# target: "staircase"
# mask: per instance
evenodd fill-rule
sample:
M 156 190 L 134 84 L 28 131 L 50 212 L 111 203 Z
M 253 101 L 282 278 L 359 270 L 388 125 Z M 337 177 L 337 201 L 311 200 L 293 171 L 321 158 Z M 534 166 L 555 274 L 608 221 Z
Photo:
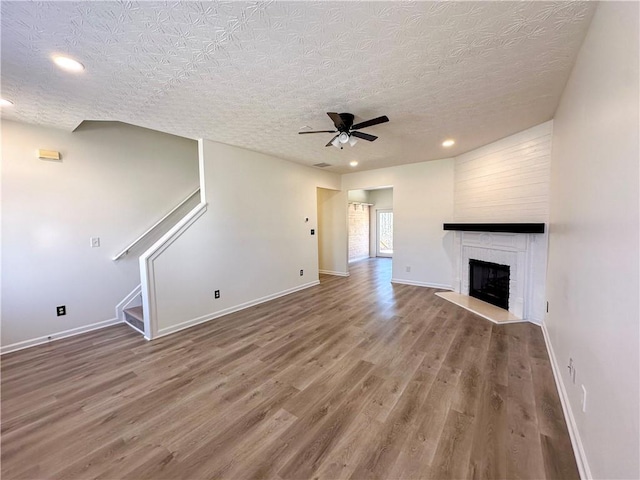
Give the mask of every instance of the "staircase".
M 131 326 L 142 333 L 144 333 L 144 322 L 143 311 L 142 306 L 134 306 L 123 310 L 125 322 L 126 322 Z
M 139 256 L 141 284 L 134 288 L 121 302 L 116 305 L 116 317 L 143 335 L 148 341 L 153 337 L 151 319 L 145 320 L 142 304 L 144 303 L 143 295 L 148 296 L 148 291 L 142 292 L 142 285 L 148 281 L 147 263 L 150 257 L 171 239 L 177 236 L 206 211 L 206 203 L 203 202 L 198 188 L 168 213 L 112 258 L 113 261 L 118 261 L 127 255 L 134 254 Z

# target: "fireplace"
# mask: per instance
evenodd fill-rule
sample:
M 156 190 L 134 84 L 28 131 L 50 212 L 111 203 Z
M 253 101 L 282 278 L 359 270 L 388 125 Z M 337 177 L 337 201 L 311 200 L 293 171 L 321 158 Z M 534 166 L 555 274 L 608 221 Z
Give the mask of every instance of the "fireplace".
M 453 269 L 452 290 L 458 294 L 470 296 L 469 290 L 470 272 L 469 262 L 473 259 L 509 267 L 508 302 L 508 311 L 518 318 L 541 324 L 545 315 L 546 302 L 545 287 L 548 235 L 544 234 L 499 232 L 453 231 Z
M 509 309 L 509 294 L 510 266 L 473 259 L 469 259 L 469 295 L 507 310 Z

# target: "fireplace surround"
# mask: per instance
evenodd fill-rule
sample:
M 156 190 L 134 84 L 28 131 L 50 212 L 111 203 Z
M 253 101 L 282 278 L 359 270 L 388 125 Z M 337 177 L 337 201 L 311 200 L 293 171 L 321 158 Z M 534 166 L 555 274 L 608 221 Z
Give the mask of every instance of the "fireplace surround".
M 461 229 L 450 232 L 453 237 L 453 277 L 452 287 L 455 292 L 464 295 L 470 296 L 469 261 L 474 260 L 507 266 L 509 269 L 507 310 L 518 318 L 541 324 L 546 310 L 545 286 L 548 233 L 522 233 L 498 231 L 466 231 Z

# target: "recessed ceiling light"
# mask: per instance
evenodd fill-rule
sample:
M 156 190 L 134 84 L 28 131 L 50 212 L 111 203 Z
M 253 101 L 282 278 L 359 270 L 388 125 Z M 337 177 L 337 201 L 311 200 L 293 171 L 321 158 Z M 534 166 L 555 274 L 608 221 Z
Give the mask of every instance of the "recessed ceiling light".
M 443 140 L 442 146 L 445 147 L 450 147 L 454 145 L 455 143 L 456 142 L 452 139 L 448 139 L 444 141 Z
M 62 56 L 54 56 L 53 61 L 61 68 L 68 71 L 76 72 L 80 72 L 85 69 L 84 65 L 77 61 L 68 57 Z
M 13 106 L 14 104 L 14 103 L 10 101 L 3 98 L 0 98 L 0 106 L 4 107 Z
M 358 165 L 358 161 L 354 160 L 350 162 L 350 166 L 355 167 Z

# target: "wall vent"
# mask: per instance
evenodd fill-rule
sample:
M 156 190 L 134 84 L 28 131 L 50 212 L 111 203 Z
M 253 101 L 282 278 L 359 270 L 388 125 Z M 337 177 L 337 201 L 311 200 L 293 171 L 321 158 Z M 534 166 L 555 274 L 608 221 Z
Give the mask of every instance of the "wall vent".
M 315 167 L 323 168 L 331 166 L 332 165 L 324 162 L 322 162 L 312 165 Z

